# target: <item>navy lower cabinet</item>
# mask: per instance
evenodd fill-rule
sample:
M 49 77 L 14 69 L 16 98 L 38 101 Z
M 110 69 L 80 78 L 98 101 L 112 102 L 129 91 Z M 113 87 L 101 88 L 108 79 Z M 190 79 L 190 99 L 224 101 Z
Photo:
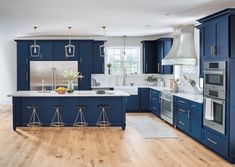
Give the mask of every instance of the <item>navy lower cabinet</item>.
M 139 96 L 137 95 L 132 95 L 127 98 L 126 111 L 129 112 L 134 112 L 139 111 Z
M 202 137 L 202 121 L 203 117 L 202 104 L 191 101 L 178 97 L 174 96 L 174 107 L 175 117 L 176 127 L 195 139 L 199 141 L 201 141 Z
M 141 112 L 145 112 L 149 111 L 149 107 L 150 103 L 149 105 L 150 90 L 149 88 L 140 88 L 138 89 L 139 101 L 139 108 Z
M 103 104 L 110 106 L 106 111 L 107 116 L 112 126 L 116 126 L 121 127 L 124 131 L 126 124 L 126 108 L 127 97 L 13 97 L 13 131 L 18 127 L 26 127 L 29 122 L 32 113 L 32 109 L 28 109 L 28 106 L 36 106 L 34 105 L 41 107 L 37 111 L 40 120 L 42 124 L 42 126 L 47 127 L 51 124 L 53 117 L 55 113 L 55 109 L 51 105 L 61 105 L 64 107 L 60 111 L 61 116 L 63 123 L 67 126 L 72 127 L 75 120 L 79 111 L 74 107 L 77 105 L 85 105 L 86 107 L 84 111 L 84 115 L 85 119 L 89 126 L 96 126 L 101 110 L 96 106 Z
M 160 102 L 159 104 L 160 91 L 155 90 L 151 89 L 150 90 L 150 104 L 149 102 L 150 111 L 157 116 L 160 117 Z

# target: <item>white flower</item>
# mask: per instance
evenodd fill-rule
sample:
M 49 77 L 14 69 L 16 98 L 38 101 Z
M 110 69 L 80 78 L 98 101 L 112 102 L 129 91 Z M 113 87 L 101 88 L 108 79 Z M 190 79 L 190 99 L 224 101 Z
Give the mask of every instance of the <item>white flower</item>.
M 80 75 L 80 72 L 73 72 L 72 70 L 70 71 L 65 70 L 61 75 L 67 79 L 70 80 L 74 80 L 78 78 L 82 78 L 85 76 Z

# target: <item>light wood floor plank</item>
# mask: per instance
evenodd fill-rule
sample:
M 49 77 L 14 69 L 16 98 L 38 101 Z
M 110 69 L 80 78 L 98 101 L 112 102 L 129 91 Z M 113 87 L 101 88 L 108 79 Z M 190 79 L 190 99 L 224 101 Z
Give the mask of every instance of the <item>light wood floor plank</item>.
M 179 137 L 178 138 L 158 139 L 145 139 L 139 134 L 137 130 L 127 123 L 126 131 L 122 131 L 121 128 L 46 128 L 17 128 L 16 133 L 12 129 L 12 114 L 11 107 L 7 106 L 0 106 L 0 150 L 0 167 L 51 167 L 55 166 L 60 167 L 130 167 L 214 167 L 235 167 L 235 165 L 230 164 L 200 144 L 150 113 L 135 113 L 127 114 L 127 116 L 132 115 L 148 116 L 155 121 L 159 123 L 163 126 L 171 128 Z

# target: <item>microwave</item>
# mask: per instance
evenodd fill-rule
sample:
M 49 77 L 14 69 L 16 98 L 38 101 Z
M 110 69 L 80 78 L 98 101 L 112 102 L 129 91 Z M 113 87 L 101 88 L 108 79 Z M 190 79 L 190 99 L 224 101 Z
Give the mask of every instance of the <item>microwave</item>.
M 226 92 L 226 62 L 224 61 L 212 61 L 208 62 L 205 62 L 204 65 L 204 72 L 203 70 L 204 76 L 204 89 L 206 89 L 214 91 L 215 92 L 212 92 L 216 94 L 215 90 L 216 92 L 217 90 L 218 94 L 222 94 L 218 92 Z

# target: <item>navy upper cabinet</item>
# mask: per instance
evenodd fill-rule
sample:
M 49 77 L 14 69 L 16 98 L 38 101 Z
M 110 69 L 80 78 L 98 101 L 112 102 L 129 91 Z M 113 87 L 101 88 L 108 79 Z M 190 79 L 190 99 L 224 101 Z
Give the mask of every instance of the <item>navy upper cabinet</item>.
M 52 50 L 53 58 L 51 58 L 55 61 L 62 61 L 67 60 L 65 61 L 74 60 L 78 60 L 78 55 L 80 51 L 79 52 L 78 42 L 76 41 L 71 41 L 71 44 L 75 46 L 75 53 L 74 57 L 66 57 L 65 48 L 65 46 L 69 44 L 69 41 L 67 40 L 55 40 L 53 41 Z
M 100 54 L 103 54 L 101 53 L 100 52 L 100 46 L 104 44 L 104 41 L 94 41 L 92 47 L 92 73 L 95 74 L 104 74 L 104 56 Z
M 92 60 L 92 47 L 93 41 L 91 40 L 83 40 L 79 41 L 79 59 L 78 57 L 79 64 L 90 64 L 92 63 L 91 58 Z
M 79 86 L 78 84 L 79 90 L 91 90 L 91 64 L 79 64 L 79 72 L 81 72 L 81 74 L 85 77 L 79 80 Z
M 29 48 L 28 41 L 17 41 L 17 90 L 29 90 L 29 55 Z
M 53 56 L 52 49 L 52 41 L 41 40 L 37 40 L 39 41 L 36 41 L 36 44 L 40 46 L 40 52 L 38 57 L 32 57 L 31 54 L 30 50 L 30 46 L 33 45 L 33 41 L 29 41 L 29 57 L 30 61 L 38 61 L 42 60 L 47 61 L 51 61 L 53 59 L 52 54 Z
M 157 69 L 156 53 L 155 42 L 156 41 L 142 41 L 143 47 L 143 73 L 147 74 L 152 73 L 156 73 Z
M 156 49 L 157 69 L 157 73 L 162 74 L 172 74 L 173 72 L 173 66 L 171 65 L 163 65 L 165 66 L 161 65 L 161 63 L 162 59 L 168 54 L 172 46 L 172 42 L 173 42 L 172 38 L 161 38 L 157 40 L 156 41 Z
M 203 58 L 205 54 L 205 39 L 204 41 L 205 34 L 204 36 L 205 32 L 205 27 L 203 26 L 199 26 L 196 28 L 198 28 L 200 32 L 199 31 L 200 37 L 199 35 L 200 40 L 199 38 L 200 42 L 200 62 L 199 67 L 200 65 L 199 69 L 200 67 L 199 71 L 200 70 L 199 74 L 200 78 L 203 78 Z
M 203 19 L 198 21 L 201 22 L 203 22 L 204 30 L 204 43 L 205 49 L 204 58 L 214 59 L 217 58 L 224 58 L 229 57 L 229 35 L 228 37 L 229 29 L 229 17 L 225 16 L 219 16 L 221 17 L 214 18 L 211 20 L 207 20 L 204 24 Z

